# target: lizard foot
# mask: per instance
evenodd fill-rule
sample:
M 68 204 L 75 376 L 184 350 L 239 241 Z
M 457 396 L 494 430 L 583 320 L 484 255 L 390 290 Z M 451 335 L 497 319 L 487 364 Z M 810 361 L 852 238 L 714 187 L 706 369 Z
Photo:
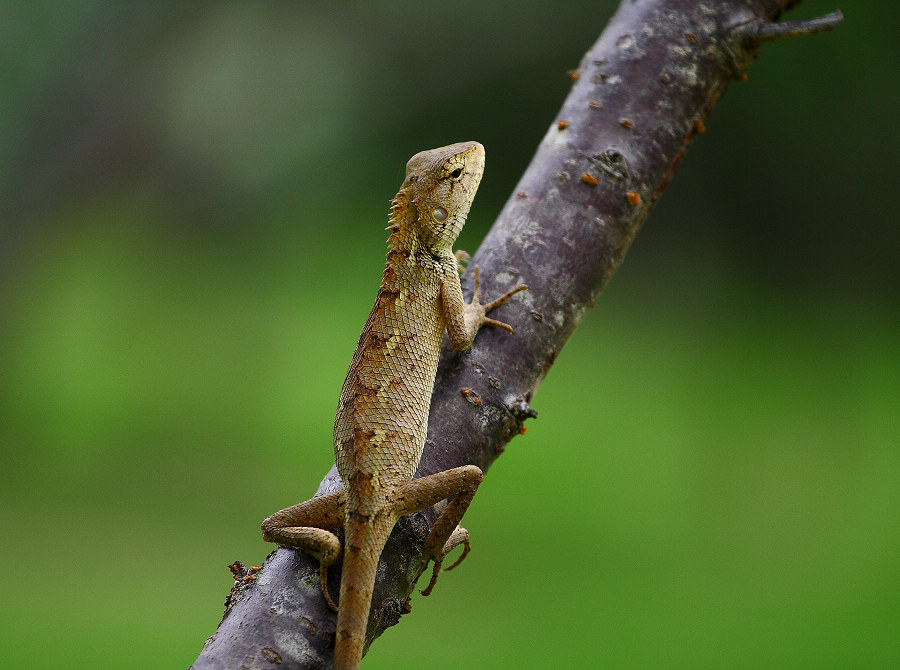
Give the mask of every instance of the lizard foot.
M 441 571 L 441 562 L 435 562 L 432 574 L 430 581 L 428 585 L 424 590 L 420 590 L 420 593 L 424 596 L 428 596 L 432 591 L 435 585 L 439 575 Z
M 440 560 L 435 560 L 431 578 L 428 586 L 419 592 L 424 596 L 428 596 L 433 589 L 440 573 L 451 570 L 458 566 L 466 557 L 471 550 L 468 531 L 461 526 L 457 526 L 444 546 Z M 454 549 L 462 544 L 463 549 L 462 554 L 448 567 L 442 569 L 443 559 Z
M 502 328 L 513 334 L 513 328 L 507 323 L 492 319 L 485 316 L 490 311 L 501 305 L 514 295 L 521 291 L 530 289 L 527 285 L 521 284 L 486 305 L 482 305 L 480 301 L 480 266 L 476 265 L 474 268 L 474 278 L 473 297 L 470 305 L 478 307 L 482 310 L 482 315 L 479 321 L 479 327 L 484 326 L 490 326 Z
M 320 574 L 321 590 L 327 605 L 332 611 L 337 612 L 338 610 L 327 588 L 327 575 L 328 565 L 320 562 Z

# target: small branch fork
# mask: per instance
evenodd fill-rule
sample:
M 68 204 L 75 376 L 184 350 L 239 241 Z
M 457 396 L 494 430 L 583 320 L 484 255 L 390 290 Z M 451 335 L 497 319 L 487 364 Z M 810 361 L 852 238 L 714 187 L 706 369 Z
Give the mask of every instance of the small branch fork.
M 768 22 L 760 23 L 755 21 L 741 25 L 735 31 L 734 36 L 743 40 L 745 46 L 752 47 L 765 43 L 798 36 L 813 34 L 835 30 L 843 21 L 843 13 L 838 10 L 823 16 L 809 19 L 780 22 Z

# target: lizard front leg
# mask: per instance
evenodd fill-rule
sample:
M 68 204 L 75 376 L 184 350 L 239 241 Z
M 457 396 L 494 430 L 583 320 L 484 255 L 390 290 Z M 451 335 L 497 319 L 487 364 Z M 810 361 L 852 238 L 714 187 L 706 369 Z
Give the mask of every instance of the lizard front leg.
M 438 517 L 425 542 L 425 550 L 434 562 L 432 577 L 427 587 L 422 591 L 422 595 L 429 595 L 435 584 L 441 569 L 443 561 L 447 554 L 461 544 L 465 545 L 463 554 L 450 568 L 457 566 L 469 551 L 467 531 L 458 525 L 483 479 L 483 473 L 476 465 L 466 465 L 412 480 L 399 489 L 396 501 L 396 508 L 399 515 L 411 514 L 431 506 L 445 499 L 450 500 Z
M 331 609 L 337 612 L 337 608 L 330 595 L 327 586 L 327 569 L 340 556 L 341 546 L 339 539 L 330 531 L 343 525 L 346 495 L 343 489 L 336 492 L 314 498 L 279 511 L 264 520 L 262 524 L 263 537 L 265 541 L 276 543 L 281 546 L 298 549 L 315 557 L 320 561 L 320 574 L 321 588 L 324 598 Z
M 521 284 L 487 304 L 480 303 L 480 267 L 476 265 L 474 269 L 474 280 L 473 297 L 471 303 L 464 302 L 458 278 L 454 277 L 442 285 L 442 301 L 448 336 L 451 346 L 458 351 L 466 349 L 472 344 L 480 328 L 484 326 L 499 327 L 512 333 L 513 329 L 509 324 L 486 317 L 487 313 L 501 305 L 518 292 L 529 289 L 527 285 Z

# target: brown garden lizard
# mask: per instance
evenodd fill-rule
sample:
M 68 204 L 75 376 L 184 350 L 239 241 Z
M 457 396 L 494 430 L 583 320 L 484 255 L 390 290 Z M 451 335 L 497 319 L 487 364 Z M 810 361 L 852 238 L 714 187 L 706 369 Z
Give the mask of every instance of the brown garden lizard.
M 392 204 L 388 255 L 378 296 L 361 334 L 340 395 L 334 427 L 334 453 L 344 488 L 276 512 L 262 523 L 264 540 L 306 551 L 320 560 L 321 591 L 329 606 L 338 611 L 334 659 L 335 670 L 358 668 L 363 652 L 377 565 L 386 540 L 399 518 L 449 499 L 425 541 L 425 548 L 434 565 L 431 581 L 422 594 L 431 593 L 446 554 L 463 544 L 460 562 L 469 551 L 468 532 L 458 525 L 484 475 L 476 465 L 466 465 L 412 480 L 424 448 L 430 402 L 445 330 L 454 349 L 462 351 L 471 345 L 480 327 L 490 325 L 513 331 L 508 324 L 485 317 L 487 313 L 527 286 L 521 284 L 485 306 L 480 303 L 478 266 L 474 267 L 474 294 L 471 303 L 465 304 L 461 290 L 458 261 L 451 248 L 463 226 L 484 170 L 484 149 L 478 142 L 465 142 L 418 153 L 407 163 L 405 180 Z M 344 526 L 344 552 L 339 601 L 336 609 L 327 589 L 327 569 L 340 555 L 341 543 L 332 531 Z

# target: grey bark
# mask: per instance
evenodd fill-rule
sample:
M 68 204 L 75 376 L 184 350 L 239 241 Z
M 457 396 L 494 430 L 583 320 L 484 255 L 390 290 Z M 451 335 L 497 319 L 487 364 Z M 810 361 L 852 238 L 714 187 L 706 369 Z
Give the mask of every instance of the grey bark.
M 427 445 L 417 475 L 474 463 L 486 471 L 531 415 L 530 400 L 564 344 L 624 257 L 630 243 L 668 183 L 691 141 L 703 128 L 704 119 L 732 80 L 742 77 L 759 43 L 773 39 L 780 24 L 771 24 L 789 2 L 770 0 L 625 0 L 573 75 L 574 85 L 515 190 L 471 263 L 481 265 L 485 296 L 496 296 L 522 280 L 532 287 L 491 316 L 512 324 L 515 336 L 493 329 L 483 330 L 468 351 L 456 354 L 445 345 L 432 401 Z M 270 554 L 255 580 L 236 583 L 217 631 L 207 641 L 193 668 L 330 668 L 335 620 L 319 592 L 317 561 L 292 550 L 279 549 Z M 402 519 L 386 546 L 374 595 L 367 637 L 369 643 L 405 613 L 413 587 L 427 564 L 422 545 L 434 517 L 431 510 Z M 318 495 L 339 488 L 341 481 L 333 468 L 319 487 Z M 820 23 L 806 31 L 796 21 L 789 26 L 791 35 L 823 29 Z M 336 564 L 328 575 L 332 586 L 339 584 L 340 569 Z M 470 295 L 471 283 L 468 273 L 462 282 Z

